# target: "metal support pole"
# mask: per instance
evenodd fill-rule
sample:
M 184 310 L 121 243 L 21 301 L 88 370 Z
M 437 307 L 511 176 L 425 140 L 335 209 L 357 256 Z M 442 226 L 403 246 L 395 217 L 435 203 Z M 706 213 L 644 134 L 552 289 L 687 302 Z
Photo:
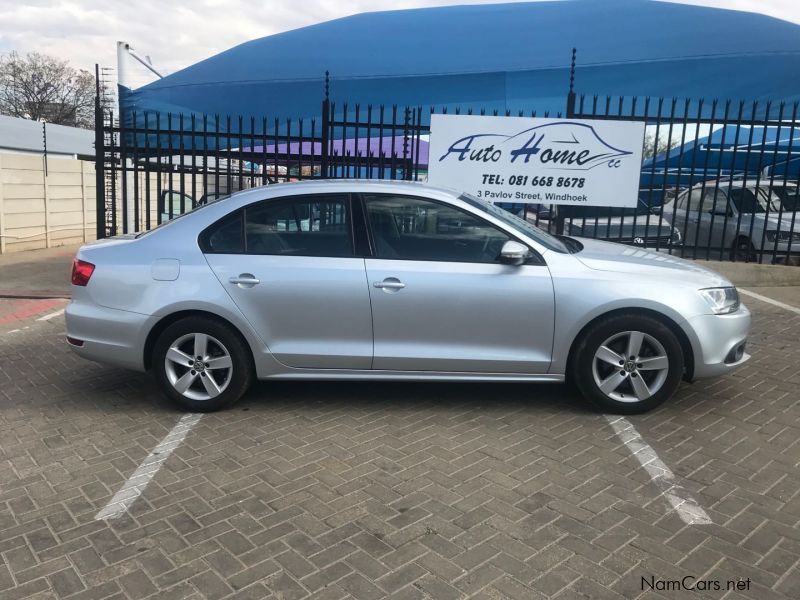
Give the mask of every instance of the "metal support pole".
M 574 89 L 576 58 L 576 48 L 572 47 L 569 81 L 569 89 L 567 98 L 566 117 L 568 119 L 574 118 L 575 114 L 576 95 Z M 556 235 L 564 235 L 564 217 L 562 212 L 557 205 L 555 208 L 556 214 L 555 223 Z
M 106 236 L 105 225 L 106 220 L 104 163 L 105 159 L 104 134 L 103 127 L 104 121 L 103 108 L 100 95 L 101 91 L 99 75 L 99 65 L 95 64 L 96 84 L 95 113 L 95 176 L 96 198 L 96 235 L 97 239 L 101 239 Z
M 326 178 L 330 176 L 329 169 L 330 121 L 330 85 L 329 72 L 325 71 L 324 98 L 322 104 L 321 161 L 320 169 L 322 178 Z

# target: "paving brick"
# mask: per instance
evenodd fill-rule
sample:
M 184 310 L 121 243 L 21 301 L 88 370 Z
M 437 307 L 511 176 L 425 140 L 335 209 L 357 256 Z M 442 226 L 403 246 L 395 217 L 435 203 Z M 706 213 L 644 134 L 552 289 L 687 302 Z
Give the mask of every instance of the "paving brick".
M 562 386 L 430 384 L 296 383 L 257 384 L 241 404 L 226 412 L 204 416 L 160 470 L 126 516 L 115 521 L 93 521 L 94 516 L 181 416 L 162 400 L 150 377 L 81 361 L 62 345 L 63 320 L 19 322 L 29 327 L 9 336 L 0 328 L 0 482 L 0 599 L 71 598 L 129 600 L 147 595 L 160 598 L 394 598 L 411 600 L 437 598 L 666 598 L 662 593 L 641 593 L 640 577 L 650 572 L 662 578 L 700 570 L 721 578 L 752 577 L 751 592 L 724 596 L 793 599 L 800 584 L 800 480 L 795 467 L 800 446 L 800 409 L 794 356 L 800 348 L 800 318 L 750 300 L 754 316 L 751 363 L 730 376 L 682 386 L 672 401 L 652 413 L 628 418 L 715 522 L 697 527 L 683 523 L 604 420 Z

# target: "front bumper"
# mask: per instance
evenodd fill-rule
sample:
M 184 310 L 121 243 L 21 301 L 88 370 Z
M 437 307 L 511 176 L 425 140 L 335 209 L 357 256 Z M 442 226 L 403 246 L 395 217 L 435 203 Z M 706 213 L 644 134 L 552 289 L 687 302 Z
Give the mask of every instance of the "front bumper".
M 83 358 L 103 363 L 144 372 L 143 352 L 147 323 L 151 316 L 128 311 L 107 308 L 94 304 L 73 301 L 68 304 L 65 311 L 66 331 L 68 338 L 82 342 L 82 346 L 77 346 L 73 343 L 68 342 L 71 349 Z
M 750 327 L 751 317 L 749 310 L 742 304 L 737 312 L 726 315 L 700 315 L 689 319 L 688 323 L 693 339 L 694 355 L 694 369 L 693 378 L 703 378 L 721 375 L 735 370 L 749 360 L 750 355 L 745 352 L 739 357 L 736 356 L 736 349 L 746 342 Z

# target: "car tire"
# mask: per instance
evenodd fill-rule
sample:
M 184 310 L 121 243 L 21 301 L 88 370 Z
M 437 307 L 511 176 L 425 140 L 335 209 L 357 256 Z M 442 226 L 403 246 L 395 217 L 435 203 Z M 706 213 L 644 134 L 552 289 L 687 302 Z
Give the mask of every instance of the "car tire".
M 684 359 L 681 345 L 675 334 L 659 320 L 645 315 L 620 315 L 605 319 L 591 326 L 579 341 L 571 363 L 571 378 L 583 396 L 604 411 L 619 414 L 639 414 L 655 408 L 671 397 L 679 386 L 684 371 Z
M 749 239 L 745 237 L 739 237 L 734 242 L 730 254 L 730 260 L 734 262 L 758 262 L 758 256 L 755 248 Z
M 168 398 L 190 412 L 212 412 L 228 407 L 238 400 L 248 389 L 254 377 L 254 366 L 249 348 L 238 332 L 226 324 L 214 319 L 197 316 L 192 316 L 179 320 L 165 328 L 155 343 L 153 353 L 153 370 L 158 384 Z

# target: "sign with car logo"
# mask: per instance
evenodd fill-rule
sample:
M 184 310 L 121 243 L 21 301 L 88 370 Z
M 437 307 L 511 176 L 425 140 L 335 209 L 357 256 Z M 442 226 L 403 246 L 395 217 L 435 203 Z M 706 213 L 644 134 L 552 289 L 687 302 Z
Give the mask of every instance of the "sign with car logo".
M 594 206 L 635 207 L 637 203 L 645 126 L 644 122 L 433 114 L 431 118 L 430 152 L 428 180 L 431 184 L 458 189 L 492 202 L 583 205 Z

